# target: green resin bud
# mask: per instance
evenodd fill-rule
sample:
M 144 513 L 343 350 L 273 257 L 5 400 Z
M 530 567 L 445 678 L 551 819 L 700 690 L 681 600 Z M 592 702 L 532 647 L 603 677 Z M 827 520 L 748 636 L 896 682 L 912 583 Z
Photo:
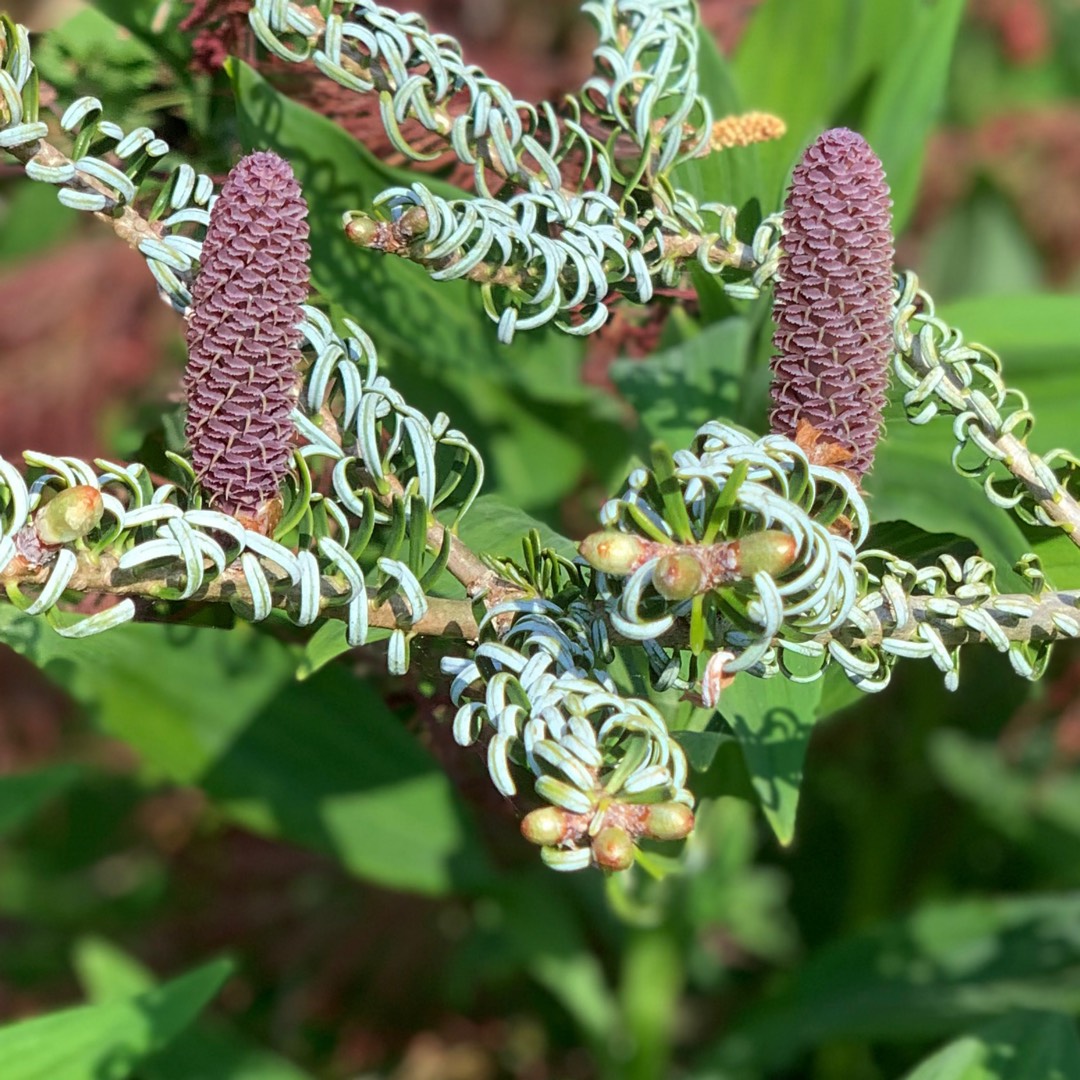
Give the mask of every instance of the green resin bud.
M 426 210 L 420 206 L 413 206 L 403 212 L 395 224 L 395 230 L 404 241 L 411 241 L 419 236 L 427 233 L 429 226 L 429 220 Z
M 545 847 L 557 845 L 565 839 L 567 832 L 567 812 L 557 807 L 548 806 L 537 809 L 527 814 L 521 822 L 521 832 L 525 839 L 534 844 Z
M 687 599 L 702 591 L 704 576 L 700 561 L 687 551 L 666 554 L 658 560 L 653 570 L 652 580 L 657 592 L 666 599 L 675 601 Z
M 761 571 L 775 578 L 791 567 L 795 560 L 797 552 L 797 546 L 794 537 L 783 531 L 770 529 L 740 537 L 738 544 L 738 559 L 740 572 L 748 578 Z
M 34 530 L 38 539 L 43 545 L 54 546 L 70 542 L 87 535 L 100 523 L 105 509 L 100 491 L 88 485 L 80 485 L 62 490 L 34 515 Z
M 605 530 L 586 537 L 579 546 L 579 552 L 592 567 L 606 574 L 619 575 L 628 575 L 640 565 L 647 556 L 646 542 L 640 537 L 614 530 Z
M 347 240 L 361 247 L 368 247 L 373 244 L 379 232 L 378 223 L 368 215 L 358 212 L 347 214 L 344 229 Z
M 633 840 L 625 830 L 616 826 L 609 826 L 600 830 L 592 842 L 592 852 L 597 865 L 606 870 L 619 871 L 628 869 L 633 864 L 635 848 Z
M 685 838 L 694 828 L 694 815 L 691 809 L 682 803 L 665 802 L 655 804 L 649 807 L 645 821 L 644 830 L 646 835 L 656 840 L 677 840 Z

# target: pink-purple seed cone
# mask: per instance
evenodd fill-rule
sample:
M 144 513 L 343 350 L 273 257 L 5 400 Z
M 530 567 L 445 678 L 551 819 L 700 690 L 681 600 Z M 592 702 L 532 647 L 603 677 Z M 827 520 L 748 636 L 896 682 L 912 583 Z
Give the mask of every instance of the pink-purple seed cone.
M 794 439 L 803 420 L 824 440 L 834 442 L 851 455 L 840 464 L 860 477 L 870 470 L 881 427 L 889 370 L 893 292 L 893 245 L 889 191 L 880 161 L 862 136 L 843 127 L 824 132 L 806 153 L 794 172 L 784 212 L 784 234 L 774 306 L 775 319 L 771 429 Z
M 290 415 L 298 399 L 301 307 L 309 294 L 307 206 L 288 162 L 271 152 L 256 152 L 242 159 L 230 173 L 212 210 L 186 328 L 189 357 L 184 382 L 188 408 L 186 432 L 196 476 L 212 507 L 227 513 L 255 515 L 277 496 L 290 464 L 294 428 Z

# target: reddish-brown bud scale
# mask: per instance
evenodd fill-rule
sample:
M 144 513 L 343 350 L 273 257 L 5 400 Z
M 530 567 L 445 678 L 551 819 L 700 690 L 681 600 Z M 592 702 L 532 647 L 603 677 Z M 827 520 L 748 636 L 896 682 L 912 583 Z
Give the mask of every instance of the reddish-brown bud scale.
M 257 152 L 241 160 L 230 173 L 212 210 L 187 324 L 188 364 L 184 382 L 188 406 L 186 432 L 196 476 L 212 506 L 225 512 L 257 517 L 266 502 L 276 499 L 290 464 L 294 431 L 291 414 L 298 398 L 302 305 L 308 295 L 307 207 L 288 162 L 271 152 Z
M 881 164 L 862 136 L 843 128 L 826 131 L 808 150 L 794 172 L 784 212 L 784 234 L 774 306 L 775 319 L 771 429 L 793 438 L 803 420 L 819 435 L 851 452 L 843 466 L 860 477 L 869 471 L 882 422 L 892 338 L 890 322 L 893 299 L 893 248 L 889 192 Z

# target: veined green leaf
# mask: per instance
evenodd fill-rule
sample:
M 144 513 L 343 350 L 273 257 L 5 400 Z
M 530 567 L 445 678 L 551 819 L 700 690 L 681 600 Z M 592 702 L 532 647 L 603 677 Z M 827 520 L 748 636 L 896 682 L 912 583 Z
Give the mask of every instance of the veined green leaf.
M 927 904 L 908 917 L 883 923 L 823 949 L 799 969 L 783 993 L 750 1013 L 710 1050 L 695 1076 L 721 1076 L 726 1063 L 761 1069 L 780 1069 L 803 1050 L 831 1038 L 902 1039 L 934 1036 L 968 1022 L 1017 1008 L 1080 1012 L 1080 934 L 1080 893 L 955 901 Z
M 101 1004 L 81 1006 L 26 1020 L 0 1029 L 0 1061 L 4 1061 L 4 1080 L 93 1080 L 130 1075 L 145 1057 L 170 1043 L 214 997 L 231 971 L 231 963 L 219 959 L 151 991 Z
M 1080 1075 L 1080 1045 L 1075 1020 L 1053 1012 L 1015 1012 L 977 1030 L 953 1040 L 905 1076 L 905 1080 L 1067 1080 Z
M 445 774 L 402 726 L 370 685 L 333 666 L 302 684 L 294 681 L 295 659 L 288 647 L 242 624 L 229 632 L 177 626 L 128 625 L 86 640 L 72 641 L 59 637 L 44 623 L 0 604 L 0 639 L 33 661 L 85 706 L 102 730 L 129 743 L 139 753 L 149 778 L 199 785 L 229 817 L 267 835 L 280 836 L 335 856 L 349 871 L 394 887 L 432 893 L 477 885 L 487 874 L 481 846 Z
M 10 833 L 35 814 L 39 809 L 62 793 L 79 777 L 81 770 L 75 765 L 61 764 L 21 773 L 0 777 L 0 836 Z
M 141 1063 L 138 1074 L 146 1080 L 266 1080 L 310 1080 L 310 1075 L 283 1058 L 257 1045 L 223 1022 L 210 1017 L 197 1019 L 193 1027 L 177 1035 L 163 1051 L 153 1054 Z M 97 1005 L 152 991 L 156 984 L 153 975 L 136 960 L 101 938 L 84 938 L 77 943 L 74 958 L 75 966 L 88 997 Z
M 822 680 L 800 685 L 784 678 L 760 679 L 741 673 L 721 694 L 719 710 L 734 731 L 740 743 L 753 786 L 769 824 L 782 844 L 790 844 L 795 834 L 795 821 L 806 751 L 817 716 L 823 690 Z

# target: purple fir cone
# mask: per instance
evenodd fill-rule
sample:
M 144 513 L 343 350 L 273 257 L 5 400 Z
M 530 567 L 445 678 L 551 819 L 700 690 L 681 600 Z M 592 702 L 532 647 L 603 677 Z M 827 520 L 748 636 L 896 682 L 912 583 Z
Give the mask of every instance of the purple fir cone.
M 308 295 L 308 208 L 289 164 L 273 152 L 256 152 L 242 159 L 229 174 L 211 213 L 186 329 L 189 358 L 184 381 L 188 407 L 186 433 L 197 479 L 214 509 L 261 520 L 268 514 L 289 468 L 294 428 L 290 415 L 298 399 L 301 307 Z
M 889 369 L 893 291 L 893 247 L 889 191 L 881 163 L 862 136 L 843 127 L 824 132 L 808 150 L 794 171 L 784 213 L 784 234 L 774 306 L 775 320 L 771 428 L 800 442 L 815 460 L 830 461 L 861 477 L 870 470 L 882 423 Z

